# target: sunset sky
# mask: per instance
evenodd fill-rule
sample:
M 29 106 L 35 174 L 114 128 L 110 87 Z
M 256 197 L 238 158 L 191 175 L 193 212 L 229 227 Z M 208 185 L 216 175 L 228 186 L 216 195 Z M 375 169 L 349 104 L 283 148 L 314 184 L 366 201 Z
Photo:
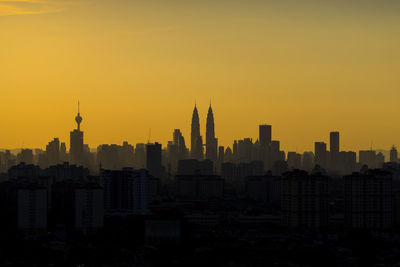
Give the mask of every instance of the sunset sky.
M 300 152 L 313 150 L 314 141 L 329 141 L 329 131 L 336 130 L 341 131 L 341 145 L 344 150 L 369 149 L 372 143 L 374 148 L 390 149 L 391 145 L 400 145 L 400 0 L 282 0 L 272 1 L 250 0 L 107 0 L 0 0 L 0 71 L 1 113 L 0 148 L 43 147 L 55 136 L 69 144 L 69 131 L 74 128 L 78 99 L 81 103 L 82 129 L 85 133 L 85 142 L 92 147 L 106 143 L 120 143 L 125 140 L 131 143 L 146 142 L 151 127 L 151 141 L 158 141 L 165 145 L 175 128 L 180 128 L 186 139 L 186 145 L 190 146 L 190 123 L 195 100 L 199 109 L 202 135 L 204 136 L 207 110 L 211 98 L 219 144 L 231 146 L 233 140 L 248 137 L 257 138 L 259 124 L 273 124 L 273 139 L 280 139 L 283 150 Z

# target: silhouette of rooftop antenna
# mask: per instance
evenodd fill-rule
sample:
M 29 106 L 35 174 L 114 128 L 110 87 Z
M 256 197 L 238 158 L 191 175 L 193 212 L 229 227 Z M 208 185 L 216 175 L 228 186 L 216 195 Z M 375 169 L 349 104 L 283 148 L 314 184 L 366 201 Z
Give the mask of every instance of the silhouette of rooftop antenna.
M 149 128 L 148 141 L 147 143 L 150 144 L 151 134 L 151 128 Z

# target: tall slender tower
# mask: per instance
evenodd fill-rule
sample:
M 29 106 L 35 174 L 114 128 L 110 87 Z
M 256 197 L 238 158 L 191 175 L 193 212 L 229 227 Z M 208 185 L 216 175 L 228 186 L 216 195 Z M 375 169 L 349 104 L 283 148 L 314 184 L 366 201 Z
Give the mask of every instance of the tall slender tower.
M 203 143 L 202 138 L 200 134 L 200 124 L 198 112 L 197 108 L 195 103 L 195 105 L 192 117 L 191 130 L 191 157 L 195 159 L 201 160 L 203 157 Z
M 78 104 L 78 113 L 76 117 L 75 116 L 75 120 L 77 124 L 77 128 L 70 132 L 70 163 L 79 165 L 83 165 L 84 164 L 83 147 L 84 147 L 83 140 L 83 133 L 80 129 L 80 125 L 82 121 L 82 117 L 80 116 L 80 112 L 79 101 Z
M 217 149 L 218 143 L 216 138 L 215 137 L 215 131 L 214 118 L 212 108 L 210 102 L 210 105 L 207 116 L 206 133 L 206 158 L 212 160 L 215 164 L 217 161 Z

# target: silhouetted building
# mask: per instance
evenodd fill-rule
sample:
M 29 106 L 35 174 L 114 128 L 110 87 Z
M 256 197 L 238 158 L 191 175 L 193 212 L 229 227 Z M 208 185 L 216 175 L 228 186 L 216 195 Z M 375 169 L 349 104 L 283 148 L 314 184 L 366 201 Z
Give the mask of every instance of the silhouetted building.
M 270 146 L 272 138 L 272 134 L 271 125 L 259 125 L 259 138 L 260 146 L 266 148 Z
M 309 172 L 313 169 L 315 165 L 314 160 L 314 153 L 312 152 L 304 152 L 302 156 L 302 169 Z
M 366 150 L 364 151 L 359 151 L 359 161 L 361 165 L 366 165 L 369 169 L 373 169 L 377 167 L 376 160 L 376 151 L 370 150 Z
M 385 161 L 385 157 L 382 152 L 379 152 L 376 156 L 376 168 L 382 168 L 383 165 Z
M 340 166 L 340 159 L 339 157 L 340 147 L 339 132 L 331 132 L 330 135 L 330 154 L 329 152 L 330 158 L 330 167 L 331 169 L 336 171 L 339 170 Z
M 398 160 L 398 152 L 395 146 L 392 146 L 390 153 L 390 162 L 396 162 L 397 164 Z
M 77 124 L 77 128 L 70 132 L 70 162 L 71 164 L 82 165 L 84 164 L 84 135 L 82 131 L 80 129 L 80 125 L 82 121 L 82 117 L 80 116 L 79 103 L 78 104 L 78 113 L 76 117 L 75 116 L 75 120 Z
M 251 138 L 244 138 L 243 140 L 239 140 L 238 143 L 237 148 L 238 146 L 238 163 L 248 163 L 252 161 L 253 149 L 253 142 Z
M 339 153 L 340 151 L 340 147 L 339 132 L 331 132 L 330 135 L 330 152 L 333 153 Z
M 23 162 L 10 168 L 8 173 L 9 179 L 14 179 L 23 177 L 30 178 L 36 178 L 40 176 L 41 170 L 38 166 L 30 164 L 28 165 Z
M 357 173 L 344 177 L 345 183 L 345 219 L 347 227 L 356 228 L 381 229 L 392 227 L 392 178 L 390 173 L 380 170 L 368 170 L 365 174 Z
M 356 171 L 357 161 L 357 157 L 356 152 L 348 151 L 349 152 L 344 151 L 340 151 L 342 152 L 339 152 L 339 168 L 342 174 L 350 174 Z
M 110 145 L 105 144 L 101 145 L 97 148 L 97 165 L 104 169 L 117 170 L 126 167 L 134 167 L 134 150 L 133 146 L 129 145 L 128 142 L 123 142 L 122 146 L 114 144 Z
M 103 188 L 97 185 L 91 184 L 85 184 L 87 185 L 78 186 L 75 190 L 74 194 L 75 214 L 75 228 L 85 231 L 94 231 L 100 229 L 104 227 L 104 193 Z
M 301 158 L 301 154 L 299 154 L 295 152 L 288 152 L 287 157 L 287 162 L 289 169 L 301 169 L 302 165 Z
M 51 141 L 50 141 L 46 147 L 46 154 L 48 162 L 48 165 L 55 165 L 59 164 L 60 160 L 60 142 L 58 138 L 55 138 Z
M 328 178 L 322 175 L 310 175 L 306 173 L 308 172 L 296 170 L 292 172 L 289 172 L 282 176 L 281 193 L 282 224 L 286 226 L 292 227 L 321 228 L 326 226 L 328 221 Z
M 196 105 L 195 106 L 192 117 L 191 130 L 191 158 L 199 160 L 203 159 L 203 153 L 204 155 L 203 148 L 203 142 L 202 138 L 200 134 L 200 122 L 198 112 Z
M 134 165 L 136 169 L 142 169 L 146 168 L 146 149 L 145 144 L 141 143 L 137 143 L 136 146 L 135 150 L 134 163 L 135 161 Z
M 157 143 L 151 144 L 150 143 L 146 145 L 146 169 L 149 171 L 150 175 L 154 176 L 158 178 L 162 178 L 163 174 L 162 157 L 162 152 L 161 144 Z
M 327 165 L 327 152 L 326 143 L 322 142 L 315 142 L 315 152 L 314 150 L 315 156 L 315 165 L 319 165 L 322 168 L 326 169 Z
M 210 103 L 210 105 L 207 116 L 206 133 L 206 159 L 210 159 L 215 165 L 217 162 L 217 152 L 218 142 L 216 138 L 215 137 L 215 129 L 213 112 Z
M 28 230 L 37 230 L 41 229 L 43 230 L 47 228 L 47 192 L 46 188 L 36 185 L 32 184 L 27 186 L 22 187 L 17 189 L 17 224 L 19 229 Z
M 20 153 L 18 154 L 17 158 L 19 163 L 24 163 L 29 164 L 27 165 L 33 164 L 33 151 L 30 149 L 22 149 Z
M 77 180 L 84 181 L 89 175 L 89 169 L 86 168 L 82 166 L 71 165 L 67 162 L 62 163 L 64 164 L 58 164 L 47 168 L 42 171 L 42 174 L 45 176 L 51 177 L 55 179 L 55 181 L 61 181 L 70 180 L 79 181 Z
M 147 214 L 148 213 L 149 191 L 148 175 L 146 170 L 135 170 L 131 168 L 125 168 L 122 170 L 101 170 L 101 183 L 104 189 L 104 203 L 105 213 L 109 215 Z

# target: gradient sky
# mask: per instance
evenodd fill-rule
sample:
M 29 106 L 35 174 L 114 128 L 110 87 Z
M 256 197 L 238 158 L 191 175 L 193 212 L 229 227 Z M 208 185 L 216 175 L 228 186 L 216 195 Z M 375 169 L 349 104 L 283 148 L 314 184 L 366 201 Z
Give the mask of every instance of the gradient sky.
M 51 138 L 58 137 L 69 144 L 69 131 L 75 127 L 76 103 L 81 100 L 82 128 L 85 132 L 85 142 L 92 147 L 105 143 L 121 143 L 124 139 L 131 143 L 146 142 L 151 127 L 151 140 L 165 143 L 172 138 L 173 128 L 180 128 L 190 145 L 190 122 L 195 99 L 199 108 L 202 135 L 205 135 L 206 112 L 211 98 L 216 124 L 216 134 L 221 145 L 231 145 L 234 139 L 258 136 L 258 124 L 273 124 L 273 139 L 280 139 L 283 150 L 313 150 L 313 141 L 328 141 L 329 131 L 340 130 L 342 148 L 348 150 L 369 149 L 372 143 L 374 148 L 389 149 L 392 144 L 400 145 L 400 119 L 399 112 L 400 88 L 400 1 L 396 0 L 286 0 L 272 1 L 250 0 L 145 0 L 141 1 L 131 0 L 0 0 L 0 72 L 1 111 L 0 148 L 44 147 Z

